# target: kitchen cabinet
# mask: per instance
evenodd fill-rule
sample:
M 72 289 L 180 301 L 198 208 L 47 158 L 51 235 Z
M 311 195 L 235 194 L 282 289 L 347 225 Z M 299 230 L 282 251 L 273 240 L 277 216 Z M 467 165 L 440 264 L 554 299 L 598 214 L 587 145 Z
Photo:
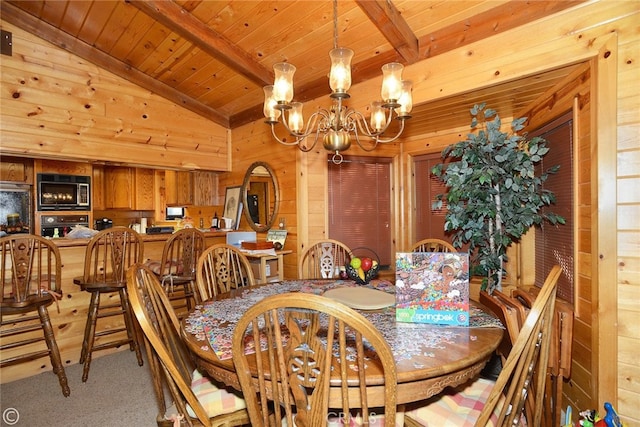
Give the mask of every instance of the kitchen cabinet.
M 210 206 L 219 204 L 217 200 L 218 190 L 218 178 L 217 173 L 214 172 L 198 171 L 194 173 L 194 199 L 193 204 L 199 206 Z
M 92 172 L 92 185 L 91 189 L 92 193 L 92 208 L 95 210 L 106 210 L 105 193 L 105 173 L 104 166 L 94 166 Z
M 5 156 L 3 156 L 0 162 L 0 181 L 12 182 L 33 185 L 33 161 L 29 159 L 14 158 Z
M 154 170 L 151 169 L 135 168 L 134 173 L 134 182 L 135 186 L 134 197 L 134 210 L 154 210 L 155 192 L 155 183 L 154 176 L 155 178 Z
M 179 171 L 165 171 L 165 191 L 166 203 L 168 206 L 185 205 L 193 205 L 193 175 L 191 172 Z
M 104 168 L 104 209 L 111 209 L 153 210 L 155 189 L 154 184 L 154 171 L 150 169 L 122 167 L 114 167 L 108 166 Z
M 165 190 L 166 204 L 169 206 L 185 205 L 208 206 L 217 205 L 218 187 L 218 182 L 217 173 L 205 171 L 195 171 L 191 172 L 183 171 L 165 171 Z

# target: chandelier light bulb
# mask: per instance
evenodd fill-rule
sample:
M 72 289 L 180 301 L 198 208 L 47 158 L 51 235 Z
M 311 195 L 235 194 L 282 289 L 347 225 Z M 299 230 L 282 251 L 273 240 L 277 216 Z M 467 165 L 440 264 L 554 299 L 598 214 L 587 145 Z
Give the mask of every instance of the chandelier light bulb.
M 389 63 L 382 66 L 383 78 L 383 82 L 381 92 L 381 96 L 383 101 L 388 104 L 392 104 L 397 103 L 397 101 L 400 97 L 402 90 L 402 73 L 404 66 L 399 63 Z
M 385 112 L 380 101 L 375 101 L 371 103 L 371 115 L 370 122 L 372 127 L 376 132 L 380 132 L 385 126 L 386 118 Z
M 276 101 L 280 104 L 290 103 L 292 101 L 294 92 L 293 85 L 293 76 L 297 68 L 292 64 L 281 62 L 273 65 L 275 76 L 273 93 Z
M 346 48 L 335 48 L 330 51 L 331 67 L 329 79 L 330 88 L 331 88 L 334 94 L 345 94 L 350 89 L 351 83 L 351 60 L 354 54 L 353 50 Z
M 277 102 L 273 96 L 273 85 L 263 86 L 264 96 L 264 103 L 263 112 L 268 122 L 276 122 L 281 114 L 281 111 L 275 108 L 275 105 L 277 105 Z
M 289 105 L 291 105 L 291 109 L 288 114 L 288 126 L 292 132 L 300 133 L 302 131 L 304 124 L 303 114 L 302 112 L 303 104 L 299 102 L 294 102 Z
M 401 82 L 402 90 L 401 94 L 398 100 L 400 107 L 396 108 L 395 111 L 399 118 L 409 118 L 412 107 L 412 81 L 404 80 Z

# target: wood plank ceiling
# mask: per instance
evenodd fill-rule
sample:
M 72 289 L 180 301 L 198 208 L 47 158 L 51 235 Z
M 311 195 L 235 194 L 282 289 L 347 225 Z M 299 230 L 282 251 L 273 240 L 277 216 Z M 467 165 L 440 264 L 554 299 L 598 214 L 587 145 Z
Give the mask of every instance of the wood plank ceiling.
M 262 118 L 263 86 L 273 82 L 272 64 L 283 61 L 296 65 L 295 84 L 295 100 L 302 101 L 330 94 L 327 76 L 330 66 L 328 54 L 334 43 L 333 6 L 331 1 L 171 0 L 107 0 L 93 1 L 71 0 L 2 0 L 0 13 L 3 19 L 128 80 L 229 128 Z M 451 1 L 437 0 L 340 0 L 337 4 L 339 45 L 354 49 L 352 78 L 354 83 L 381 76 L 380 68 L 384 63 L 395 61 L 408 65 L 557 12 L 582 1 L 532 1 L 510 0 Z M 571 72 L 572 66 L 465 95 L 415 106 L 411 128 L 418 132 L 430 131 L 429 126 L 454 127 L 468 125 L 468 109 L 475 101 L 486 100 L 505 117 L 521 110 Z

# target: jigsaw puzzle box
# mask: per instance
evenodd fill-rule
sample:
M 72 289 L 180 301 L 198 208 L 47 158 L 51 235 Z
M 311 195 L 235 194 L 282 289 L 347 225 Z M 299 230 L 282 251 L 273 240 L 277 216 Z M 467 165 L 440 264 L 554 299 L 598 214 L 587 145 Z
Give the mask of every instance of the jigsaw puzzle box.
M 423 252 L 419 253 L 396 253 L 396 320 L 400 322 L 425 323 L 455 326 L 469 326 L 469 262 L 467 253 Z

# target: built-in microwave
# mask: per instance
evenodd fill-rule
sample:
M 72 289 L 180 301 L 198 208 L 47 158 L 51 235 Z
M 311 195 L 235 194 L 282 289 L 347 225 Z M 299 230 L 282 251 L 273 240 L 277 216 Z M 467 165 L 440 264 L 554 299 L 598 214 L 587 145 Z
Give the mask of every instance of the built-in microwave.
M 52 174 L 41 173 L 37 175 L 37 207 L 38 211 L 89 211 L 91 207 L 91 177 L 87 176 Z

